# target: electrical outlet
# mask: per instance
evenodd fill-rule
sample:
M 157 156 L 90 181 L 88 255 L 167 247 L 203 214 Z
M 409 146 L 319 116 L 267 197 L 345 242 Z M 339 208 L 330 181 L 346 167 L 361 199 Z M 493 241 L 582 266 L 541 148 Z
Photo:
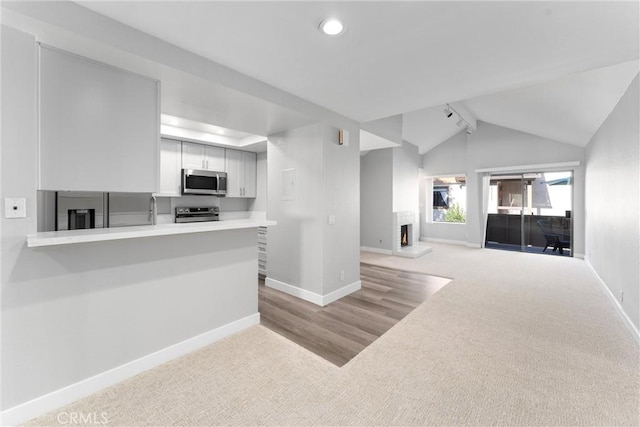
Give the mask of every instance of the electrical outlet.
M 26 218 L 26 198 L 5 198 L 5 218 Z
M 623 303 L 624 297 L 624 292 L 622 291 L 620 291 L 619 297 L 620 303 Z
M 340 280 L 343 281 L 345 277 L 345 275 L 344 271 L 341 271 L 340 274 Z

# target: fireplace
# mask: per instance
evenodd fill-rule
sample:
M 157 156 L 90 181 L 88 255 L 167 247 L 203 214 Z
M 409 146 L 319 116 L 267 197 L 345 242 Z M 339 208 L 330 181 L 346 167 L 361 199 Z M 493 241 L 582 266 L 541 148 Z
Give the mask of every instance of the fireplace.
M 411 247 L 419 241 L 419 226 L 417 220 L 417 214 L 410 211 L 393 212 L 393 251 L 395 252 L 407 249 Z
M 419 216 L 417 212 L 407 211 L 400 211 L 398 212 L 393 212 L 393 234 L 392 253 L 399 256 L 415 258 L 431 251 L 430 247 L 419 244 L 420 238 Z
M 408 225 L 401 225 L 401 247 L 405 247 L 409 245 L 408 229 Z

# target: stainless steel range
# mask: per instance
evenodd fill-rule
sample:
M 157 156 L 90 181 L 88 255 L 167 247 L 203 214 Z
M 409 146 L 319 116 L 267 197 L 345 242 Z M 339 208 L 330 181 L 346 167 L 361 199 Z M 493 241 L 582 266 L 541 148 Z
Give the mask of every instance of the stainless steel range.
M 178 223 L 202 222 L 209 221 L 219 221 L 219 207 L 177 207 L 175 210 L 175 222 Z

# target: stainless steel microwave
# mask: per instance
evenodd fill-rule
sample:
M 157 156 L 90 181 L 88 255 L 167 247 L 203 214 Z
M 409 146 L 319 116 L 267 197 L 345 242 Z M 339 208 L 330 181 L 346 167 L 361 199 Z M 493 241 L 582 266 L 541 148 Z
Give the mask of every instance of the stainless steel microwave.
M 209 195 L 224 196 L 227 192 L 227 173 L 225 172 L 191 169 L 182 169 L 182 194 L 187 195 Z

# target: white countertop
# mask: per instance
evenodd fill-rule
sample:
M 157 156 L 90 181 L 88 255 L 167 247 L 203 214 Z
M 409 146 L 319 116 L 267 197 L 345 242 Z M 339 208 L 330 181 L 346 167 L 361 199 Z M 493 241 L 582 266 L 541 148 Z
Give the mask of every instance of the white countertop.
M 256 228 L 262 226 L 276 226 L 276 221 L 250 219 L 238 219 L 195 223 L 165 224 L 111 228 L 90 229 L 46 232 L 27 235 L 27 247 L 36 247 L 60 245 L 102 241 L 182 234 L 198 233 L 251 228 Z

